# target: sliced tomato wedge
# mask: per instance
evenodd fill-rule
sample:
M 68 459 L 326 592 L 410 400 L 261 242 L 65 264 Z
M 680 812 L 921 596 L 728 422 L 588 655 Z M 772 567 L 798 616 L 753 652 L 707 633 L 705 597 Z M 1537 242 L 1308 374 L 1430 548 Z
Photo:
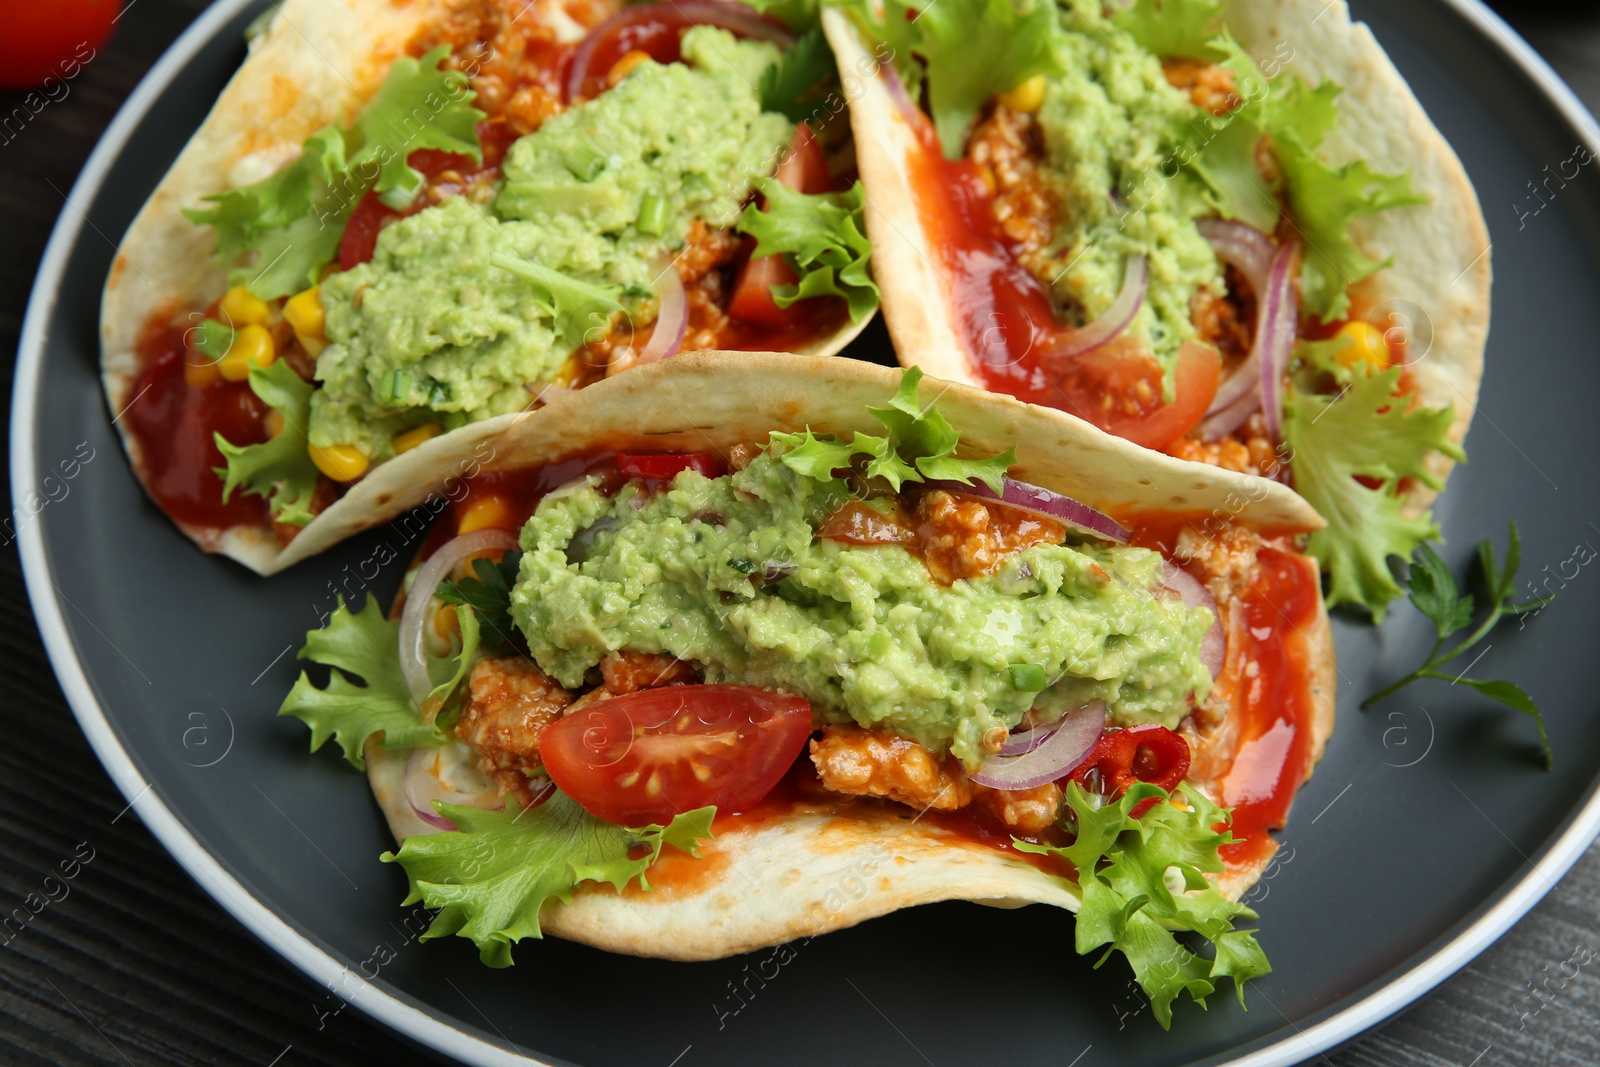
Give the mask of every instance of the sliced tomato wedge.
M 793 327 L 804 321 L 808 313 L 800 303 L 781 309 L 773 299 L 772 290 L 775 286 L 793 285 L 799 280 L 781 256 L 764 256 L 747 260 L 737 278 L 729 306 L 730 317 L 775 327 Z M 825 192 L 831 187 L 827 161 L 808 123 L 800 123 L 788 148 L 773 177 L 786 187 L 808 194 Z
M 718 477 L 722 473 L 723 465 L 719 458 L 711 453 L 682 453 L 640 454 L 620 453 L 617 458 L 618 470 L 625 477 L 665 481 L 673 478 L 683 470 L 693 470 L 708 478 Z
M 807 700 L 772 690 L 736 685 L 691 685 L 644 690 L 598 702 L 545 728 L 540 737 L 540 750 L 547 774 L 556 785 L 597 818 L 619 825 L 667 824 L 676 814 L 713 804 L 723 813 L 750 809 L 773 789 L 803 749 L 812 731 L 812 712 Z
M 1147 352 L 1130 340 L 1120 338 L 1080 357 L 1061 384 L 1067 398 L 1067 409 L 1112 434 L 1159 451 L 1164 451 L 1201 421 L 1215 396 L 1220 377 L 1220 361 L 1215 349 L 1197 342 L 1183 345 L 1175 373 L 1173 401 L 1162 403 L 1163 378 L 1160 366 Z
M 826 192 L 832 187 L 826 158 L 809 123 L 802 122 L 796 128 L 794 135 L 785 155 L 773 175 L 779 183 L 791 189 L 808 194 L 816 194 Z
M 1182 781 L 1190 765 L 1190 749 L 1182 736 L 1158 725 L 1144 725 L 1126 729 L 1105 731 L 1089 754 L 1071 775 L 1071 779 L 1088 791 L 1100 793 L 1112 799 L 1119 797 L 1130 787 L 1139 782 L 1154 784 L 1171 793 Z M 1137 804 L 1131 813 L 1136 817 L 1140 816 L 1157 802 L 1154 797 Z

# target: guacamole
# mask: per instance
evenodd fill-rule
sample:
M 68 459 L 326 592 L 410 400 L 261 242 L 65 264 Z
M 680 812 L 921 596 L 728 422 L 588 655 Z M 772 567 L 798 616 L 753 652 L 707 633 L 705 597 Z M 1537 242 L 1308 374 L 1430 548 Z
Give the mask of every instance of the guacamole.
M 566 687 L 577 687 L 608 652 L 623 649 L 670 654 L 703 666 L 707 681 L 777 687 L 806 696 L 825 719 L 887 729 L 975 766 L 983 759 L 982 736 L 995 724 L 1011 728 L 1036 704 L 1047 720 L 1094 699 L 1106 700 L 1112 725 L 1176 724 L 1212 684 L 1198 652 L 1213 615 L 1150 592 L 1160 585 L 1162 557 L 1149 549 L 1095 543 L 1034 546 L 1014 554 L 993 575 L 938 586 L 918 558 L 899 545 L 861 547 L 815 538 L 814 530 L 850 495 L 846 482 L 810 478 L 782 464 L 776 444 L 739 473 L 712 479 L 687 470 L 666 491 L 651 495 L 635 482 L 610 499 L 589 480 L 546 497 L 522 530 L 520 575 L 512 594 L 512 613 L 538 665 Z M 1039 664 L 1051 685 L 1042 693 L 1014 688 L 1012 665 Z
M 1196 218 L 1212 214 L 1202 182 L 1180 163 L 1193 154 L 1180 147 L 1197 138 L 1202 114 L 1184 92 L 1167 84 L 1160 59 L 1095 10 L 1071 9 L 1062 11 L 1063 29 L 1057 41 L 1064 74 L 1047 77 L 1038 119 L 1044 142 L 1043 177 L 1059 208 L 1053 242 L 1047 254 L 1030 266 L 1081 325 L 1105 313 L 1121 287 L 1128 257 L 1141 252 L 1149 257 L 1148 296 L 1129 329 L 1170 372 L 1182 343 L 1196 335 L 1190 320 L 1190 303 L 1200 287 L 1223 296 L 1222 274 L 1215 254 L 1193 224 Z
M 331 276 L 320 287 L 330 345 L 318 359 L 308 438 L 314 446 L 353 445 L 375 463 L 392 457 L 394 434 L 428 421 L 453 426 L 523 409 L 531 397 L 526 387 L 554 380 L 589 330 L 605 330 L 619 310 L 646 324 L 656 315 L 652 284 L 662 262 L 684 244 L 694 219 L 714 228 L 731 228 L 756 178 L 770 173 L 794 129 L 784 116 L 762 111 L 755 82 L 779 54 L 773 44 L 738 40 L 724 30 L 698 26 L 683 36 L 684 64 L 640 63 L 614 88 L 555 117 L 513 145 L 503 165 L 504 181 L 491 206 L 456 197 L 384 228 L 370 262 Z M 560 273 L 585 295 L 574 307 L 490 262 L 493 255 L 511 255 Z

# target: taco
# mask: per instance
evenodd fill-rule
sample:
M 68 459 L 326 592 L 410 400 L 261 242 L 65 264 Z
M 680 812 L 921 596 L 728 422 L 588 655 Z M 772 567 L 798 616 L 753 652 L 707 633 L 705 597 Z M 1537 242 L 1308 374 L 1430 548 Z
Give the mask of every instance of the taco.
M 1174 455 L 1289 481 L 1329 522 L 1307 544 L 1330 577 L 1329 604 L 1357 603 L 1379 617 L 1399 591 L 1389 564 L 1437 533 L 1427 509 L 1457 460 L 1475 404 L 1488 325 L 1490 266 L 1485 222 L 1462 166 L 1365 26 L 1351 21 L 1344 0 L 1138 0 L 1104 5 L 1096 0 L 942 0 L 937 4 L 861 0 L 827 11 L 823 19 L 842 71 L 879 56 L 881 71 L 860 81 L 851 107 L 887 324 L 900 357 L 938 377 L 980 385 L 1074 413 L 1113 433 Z
M 1201 998 L 1230 974 L 1238 982 L 1268 969 L 1239 899 L 1267 865 L 1296 789 L 1310 774 L 1334 725 L 1333 649 L 1315 562 L 1295 551 L 1293 537 L 1320 524 L 1306 503 L 1279 484 L 1145 451 L 1057 411 L 856 361 L 705 352 L 608 379 L 512 427 L 472 491 L 504 497 L 502 528 L 461 533 L 472 497 L 442 517 L 389 620 L 374 603 L 340 606 L 299 655 L 334 669 L 322 687 L 303 672 L 282 707 L 368 773 L 410 879 L 412 899 L 440 911 L 428 935 L 471 937 L 489 965 L 509 965 L 513 941 L 548 933 L 618 952 L 687 960 L 716 958 L 833 930 L 913 904 L 961 899 L 1008 907 L 1036 901 L 1078 912 L 1078 950 L 1110 944 L 1126 953 L 1164 1025 L 1181 989 Z M 1173 936 L 1199 930 L 1216 952 L 1198 956 Z
M 744 5 L 720 0 L 623 6 L 619 0 L 486 0 L 477 3 L 290 0 L 257 28 L 248 58 L 122 240 L 103 298 L 103 377 L 108 400 L 137 474 L 159 506 L 199 545 L 269 574 L 422 501 L 449 477 L 472 474 L 487 442 L 525 409 L 630 367 L 703 347 L 833 354 L 863 327 L 876 308 L 844 109 L 825 105 L 837 76 L 819 29 L 796 33 Z

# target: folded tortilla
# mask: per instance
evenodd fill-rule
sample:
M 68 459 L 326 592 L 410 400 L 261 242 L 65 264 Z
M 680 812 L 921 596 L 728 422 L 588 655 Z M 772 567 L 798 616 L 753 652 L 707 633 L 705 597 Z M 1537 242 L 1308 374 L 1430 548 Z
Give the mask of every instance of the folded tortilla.
M 446 0 L 418 0 L 402 4 L 373 0 L 285 0 L 263 32 L 251 42 L 250 54 L 132 224 L 119 247 L 104 291 L 101 322 L 102 378 L 110 411 L 117 416 L 136 400 L 131 391 L 140 370 L 139 337 L 153 319 L 170 322 L 186 312 L 205 308 L 227 290 L 227 270 L 214 254 L 213 231 L 190 221 L 181 211 L 206 207 L 205 197 L 261 180 L 298 157 L 305 140 L 318 130 L 359 113 L 419 31 L 455 7 Z M 272 574 L 425 502 L 451 479 L 471 476 L 484 446 L 521 416 L 508 415 L 468 424 L 376 466 L 282 547 L 269 524 L 218 528 L 178 524 L 205 551 L 221 553 L 262 574 Z M 501 0 L 513 8 L 527 8 L 518 17 L 552 24 L 560 39 L 578 39 L 586 32 L 553 0 Z M 838 353 L 867 325 L 865 318 L 801 349 L 804 356 Z M 133 435 L 121 424 L 120 431 L 136 475 L 148 485 L 146 462 Z
M 843 928 L 904 907 L 944 900 L 970 900 L 1007 908 L 1039 902 L 1077 910 L 1077 886 L 1013 856 L 918 819 L 915 811 L 900 804 L 840 796 L 834 804 L 796 807 L 786 820 L 731 829 L 703 847 L 700 859 L 665 853 L 672 877 L 651 876 L 652 891 L 584 884 L 568 905 L 552 899 L 539 916 L 544 932 L 616 952 L 688 960 L 712 959 Z M 792 355 L 694 352 L 601 382 L 521 420 L 497 441 L 486 471 L 537 468 L 577 454 L 613 450 L 726 452 L 736 444 L 765 444 L 769 431 L 882 432 L 866 410 L 896 390 L 900 376 L 893 370 L 851 360 L 816 360 Z M 1291 534 L 1319 528 L 1323 520 L 1283 485 L 1144 450 L 1066 414 L 959 384 L 924 380 L 921 391 L 961 432 L 961 454 L 990 455 L 1017 446 L 1012 475 L 1077 499 L 1126 523 L 1157 515 L 1212 516 L 1270 534 Z M 1315 622 L 1295 637 L 1306 675 L 1298 680 L 1311 710 L 1309 770 L 1320 758 L 1335 721 L 1334 648 L 1319 591 Z M 431 830 L 415 814 L 403 791 L 407 751 L 367 745 L 369 781 L 397 842 Z M 1238 736 L 1224 724 L 1201 741 L 1219 772 L 1213 781 L 1190 781 L 1211 794 L 1232 762 Z M 1232 866 L 1217 879 L 1220 890 L 1237 900 L 1270 863 L 1270 852 L 1254 863 Z M 1302 559 L 1316 589 L 1316 562 Z M 472 762 L 457 750 L 458 766 Z
M 1365 252 L 1391 264 L 1356 287 L 1357 307 L 1377 309 L 1394 300 L 1396 313 L 1410 317 L 1414 305 L 1433 332 L 1431 347 L 1409 367 L 1410 383 L 1423 407 L 1455 406 L 1450 441 L 1462 444 L 1475 409 L 1489 324 L 1490 244 L 1478 198 L 1459 160 L 1365 24 L 1352 21 L 1345 0 L 1223 0 L 1224 22 L 1257 61 L 1267 59 L 1314 85 L 1326 78 L 1340 84 L 1339 123 L 1318 149 L 1318 156 L 1335 165 L 1362 158 L 1378 173 L 1409 172 L 1415 190 L 1430 198 L 1428 203 L 1389 209 L 1355 220 L 1352 233 Z M 867 205 L 866 218 L 885 319 L 900 359 L 940 378 L 980 385 L 953 316 L 949 284 L 935 266 L 936 254 L 915 205 L 906 157 L 922 148 L 882 77 L 865 77 L 850 105 Z M 870 47 L 852 20 L 840 10 L 824 10 L 823 25 L 842 70 L 876 70 Z M 1426 509 L 1438 493 L 1416 479 L 1407 491 L 1406 514 L 1416 516 Z M 1435 451 L 1426 462 L 1441 485 L 1455 462 Z M 1282 44 L 1293 50 L 1284 63 Z

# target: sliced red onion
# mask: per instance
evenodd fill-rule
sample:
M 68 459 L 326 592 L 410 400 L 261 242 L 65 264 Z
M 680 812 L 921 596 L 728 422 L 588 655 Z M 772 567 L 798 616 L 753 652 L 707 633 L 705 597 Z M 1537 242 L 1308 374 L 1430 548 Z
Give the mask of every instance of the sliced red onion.
M 516 536 L 504 530 L 481 530 L 452 539 L 434 553 L 419 569 L 405 601 L 399 633 L 399 653 L 402 671 L 415 704 L 426 719 L 438 713 L 438 706 L 431 706 L 433 685 L 428 673 L 425 628 L 432 616 L 431 603 L 438 585 L 461 561 L 482 552 L 511 550 L 517 546 Z
M 1063 523 L 1081 532 L 1126 545 L 1131 537 L 1131 532 L 1104 513 L 1071 498 L 1036 485 L 1007 478 L 1003 480 L 1004 494 L 997 494 L 985 484 L 976 481 L 971 485 L 953 481 L 935 481 L 927 483 L 929 489 L 942 489 L 953 493 L 995 500 L 1010 506 L 1033 512 Z
M 1128 257 L 1121 289 L 1107 310 L 1092 322 L 1069 332 L 1057 343 L 1040 353 L 1041 362 L 1060 372 L 1072 359 L 1099 348 L 1123 333 L 1131 323 L 1144 303 L 1148 284 L 1148 259 L 1143 254 Z
M 1284 245 L 1274 257 L 1267 285 L 1265 307 L 1260 318 L 1255 346 L 1261 353 L 1261 386 L 1262 406 L 1269 436 L 1275 442 L 1281 439 L 1283 380 L 1295 343 L 1298 327 L 1298 297 L 1292 282 L 1292 269 L 1295 257 L 1293 245 Z
M 1023 731 L 1011 734 L 1008 740 L 997 754 L 1003 756 L 1017 756 L 1031 752 L 1047 740 L 1061 726 L 1059 722 L 1046 725 L 1038 725 Z
M 653 362 L 673 356 L 680 350 L 686 334 L 688 311 L 686 293 L 675 267 L 669 264 L 662 270 L 656 284 L 659 307 L 657 318 L 650 340 L 639 352 L 634 365 Z
M 1247 358 L 1230 377 L 1221 383 L 1207 415 L 1220 414 L 1223 410 L 1236 407 L 1241 398 L 1258 393 L 1261 336 L 1266 291 L 1276 244 L 1269 236 L 1242 223 L 1218 219 L 1201 219 L 1195 224 L 1221 260 L 1232 265 L 1244 276 L 1257 300 L 1256 340 Z M 1235 423 L 1226 430 L 1206 436 L 1210 439 L 1223 435 L 1239 423 Z
M 926 121 L 920 111 L 911 99 L 904 83 L 893 62 L 889 60 L 881 68 L 881 75 L 892 98 L 908 123 L 915 129 L 919 121 Z
M 441 831 L 454 831 L 458 828 L 455 822 L 438 813 L 433 804 L 436 800 L 451 804 L 484 807 L 496 806 L 494 798 L 477 794 L 462 793 L 445 784 L 433 770 L 433 766 L 440 757 L 442 750 L 435 748 L 419 748 L 413 750 L 407 760 L 403 774 L 404 795 L 414 814 L 429 826 Z M 497 802 L 503 806 L 503 799 Z
M 741 37 L 770 41 L 786 50 L 794 45 L 795 37 L 783 26 L 763 16 L 744 4 L 725 0 L 668 0 L 664 2 L 638 4 L 625 8 L 590 31 L 574 53 L 565 87 L 565 98 L 569 105 L 578 101 L 600 44 L 625 27 L 653 20 L 664 15 L 675 22 L 681 18 L 694 25 L 710 25 L 726 29 Z
M 1210 414 L 1196 428 L 1201 440 L 1215 441 L 1232 433 L 1260 408 L 1261 400 L 1259 390 L 1255 389 L 1245 393 L 1230 406 Z
M 1063 778 L 1081 764 L 1098 742 L 1104 727 L 1106 708 L 1104 701 L 1095 701 L 1067 713 L 1038 746 L 1021 755 L 994 754 L 987 757 L 970 777 L 974 782 L 996 790 L 1011 791 L 1033 788 Z
M 1164 584 L 1179 595 L 1188 608 L 1204 607 L 1213 614 L 1213 624 L 1203 637 L 1200 652 L 1201 660 L 1215 681 L 1222 669 L 1226 651 L 1226 637 L 1217 603 L 1203 584 L 1185 571 L 1170 562 L 1164 564 L 1163 577 Z

